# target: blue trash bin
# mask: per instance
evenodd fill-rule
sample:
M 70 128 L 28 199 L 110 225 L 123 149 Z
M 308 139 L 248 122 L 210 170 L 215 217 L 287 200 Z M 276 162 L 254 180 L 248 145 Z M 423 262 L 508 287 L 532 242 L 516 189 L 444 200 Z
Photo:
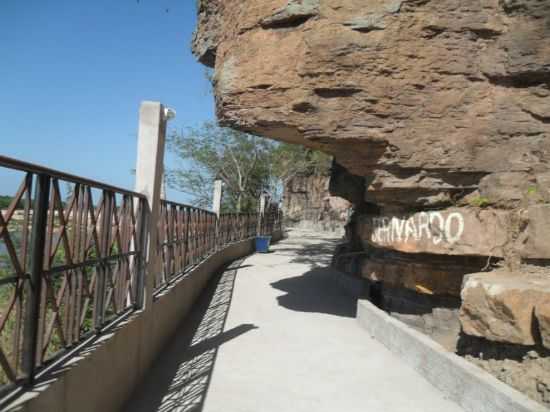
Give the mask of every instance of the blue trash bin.
M 268 253 L 269 249 L 270 239 L 271 241 L 271 236 L 258 236 L 255 238 L 255 242 L 256 252 L 261 253 Z

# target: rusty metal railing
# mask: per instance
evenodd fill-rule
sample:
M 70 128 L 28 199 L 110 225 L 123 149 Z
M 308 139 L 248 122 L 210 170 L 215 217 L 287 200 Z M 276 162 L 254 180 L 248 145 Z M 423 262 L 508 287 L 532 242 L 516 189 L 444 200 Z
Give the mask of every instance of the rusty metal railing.
M 7 208 L 0 211 L 0 391 L 4 392 L 17 385 L 32 383 L 36 374 L 86 340 L 104 331 L 107 325 L 143 306 L 145 289 L 146 259 L 149 230 L 153 226 L 157 231 L 157 249 L 161 263 L 161 271 L 146 276 L 154 276 L 154 292 L 158 292 L 205 258 L 228 245 L 257 235 L 259 230 L 264 235 L 280 228 L 280 212 L 274 208 L 262 214 L 223 214 L 219 218 L 212 212 L 187 205 L 161 200 L 159 220 L 150 226 L 150 206 L 142 194 L 28 163 L 0 156 L 0 171 L 19 176 L 21 183 Z
M 108 323 L 119 316 L 141 306 L 144 273 L 145 215 L 147 208 L 145 197 L 134 192 L 27 163 L 0 156 L 0 168 L 20 175 L 21 184 L 8 208 L 0 213 L 0 249 L 3 249 L 0 272 L 0 384 L 14 384 L 32 382 L 37 370 L 92 334 L 99 332 Z
M 209 211 L 183 204 L 162 200 L 161 205 L 160 219 L 157 225 L 158 235 L 158 248 L 162 263 L 162 270 L 155 277 L 155 291 L 163 287 L 216 250 L 216 215 Z
M 258 214 L 221 214 L 219 220 L 213 212 L 187 205 L 163 200 L 161 204 L 160 220 L 157 225 L 158 235 L 158 248 L 162 263 L 162 271 L 155 276 L 155 291 L 161 290 L 173 280 L 178 278 L 187 271 L 208 256 L 231 243 L 247 239 L 256 235 L 256 229 L 258 222 Z

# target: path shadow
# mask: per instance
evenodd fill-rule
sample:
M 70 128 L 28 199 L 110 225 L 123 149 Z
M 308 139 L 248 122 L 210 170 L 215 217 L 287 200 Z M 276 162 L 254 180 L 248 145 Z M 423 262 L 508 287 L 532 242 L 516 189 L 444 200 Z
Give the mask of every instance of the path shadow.
M 356 313 L 356 299 L 343 291 L 334 278 L 334 270 L 327 267 L 323 268 L 317 267 L 299 276 L 284 279 L 271 283 L 271 286 L 286 293 L 287 294 L 277 297 L 278 304 L 286 309 L 303 312 L 313 312 L 345 317 L 355 317 Z
M 241 266 L 242 260 L 233 263 L 220 274 L 211 280 L 188 317 L 186 317 L 178 331 L 142 382 L 137 388 L 123 410 L 129 412 L 150 412 L 154 411 L 165 412 L 198 412 L 202 410 L 209 385 L 219 346 L 257 327 L 251 324 L 242 324 L 227 331 L 223 332 L 231 302 L 237 269 L 248 266 Z

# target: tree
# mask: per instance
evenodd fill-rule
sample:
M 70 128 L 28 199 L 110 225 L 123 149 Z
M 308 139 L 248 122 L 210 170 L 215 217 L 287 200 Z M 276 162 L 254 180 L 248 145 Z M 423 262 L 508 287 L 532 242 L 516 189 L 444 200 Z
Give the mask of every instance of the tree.
M 283 186 L 295 176 L 305 174 L 316 174 L 321 175 L 325 174 L 329 171 L 332 158 L 328 155 L 322 152 L 311 149 L 299 145 L 287 144 L 283 143 L 277 145 L 274 150 L 272 156 L 273 174 L 280 182 Z
M 200 207 L 209 207 L 211 199 L 214 181 L 220 178 L 224 184 L 224 196 L 222 200 L 222 210 L 242 212 L 255 211 L 260 194 L 266 190 L 273 200 L 280 199 L 284 185 L 294 176 L 305 173 L 327 173 L 330 163 L 330 156 L 301 146 L 281 143 L 231 129 L 220 127 L 209 121 L 198 128 L 189 128 L 184 131 L 174 132 L 168 137 L 168 148 L 180 161 L 179 168 L 167 170 L 167 178 L 169 186 L 175 189 L 192 195 L 194 199 L 193 203 Z
M 185 131 L 172 133 L 168 139 L 168 149 L 177 156 L 180 161 L 179 168 L 166 171 L 168 184 L 173 188 L 192 195 L 194 199 L 193 204 L 202 207 L 208 207 L 211 200 L 213 184 L 216 179 L 221 179 L 224 184 L 224 196 L 222 200 L 222 209 L 242 212 L 255 210 L 257 201 L 261 192 L 266 186 L 269 179 L 269 160 L 273 146 L 272 142 L 252 135 L 226 128 L 221 128 L 210 122 L 206 122 L 200 128 L 189 128 Z

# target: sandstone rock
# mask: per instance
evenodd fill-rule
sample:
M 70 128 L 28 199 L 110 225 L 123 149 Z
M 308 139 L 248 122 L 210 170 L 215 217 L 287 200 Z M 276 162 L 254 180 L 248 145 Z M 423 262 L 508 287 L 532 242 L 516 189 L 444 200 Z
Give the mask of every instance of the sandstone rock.
M 199 0 L 198 5 L 198 25 L 203 28 L 195 32 L 193 37 L 192 44 L 193 51 L 201 63 L 209 67 L 214 67 L 215 63 L 217 46 L 219 41 L 221 28 L 218 22 L 220 4 L 220 0 Z
M 290 0 L 286 6 L 276 12 L 271 16 L 262 19 L 261 24 L 263 28 L 271 28 L 282 27 L 299 23 L 301 23 L 309 18 L 318 14 L 319 10 L 319 0 Z
M 390 249 L 410 253 L 425 253 L 457 255 L 503 256 L 503 247 L 507 242 L 506 219 L 509 212 L 471 208 L 450 208 L 446 210 L 421 212 L 405 215 L 365 216 L 358 220 L 358 232 L 365 243 L 377 247 Z
M 287 220 L 303 227 L 313 228 L 323 230 L 334 230 L 337 226 L 341 231 L 347 220 L 351 205 L 347 200 L 335 196 L 331 196 L 328 189 L 329 185 L 329 176 L 310 174 L 312 175 L 300 175 L 289 180 L 284 189 L 283 198 L 283 212 Z
M 521 217 L 522 219 L 520 231 L 517 249 L 520 255 L 524 257 L 537 259 L 550 257 L 550 205 L 546 204 L 531 205 L 524 211 Z
M 547 120 L 550 97 L 547 93 L 550 67 L 547 2 L 530 1 L 505 3 L 494 1 L 481 5 L 478 0 L 429 2 L 419 1 L 383 1 L 337 0 L 329 2 L 306 1 L 226 0 L 212 17 L 220 34 L 216 54 L 216 99 L 219 118 L 224 124 L 281 140 L 301 143 L 333 154 L 339 163 L 355 175 L 373 177 L 383 185 L 388 175 L 395 184 L 404 179 L 401 191 L 422 202 L 441 193 L 466 194 L 485 175 L 498 172 L 523 172 L 530 174 L 534 164 L 548 165 L 550 125 Z M 205 33 L 213 30 L 208 18 L 199 20 L 198 38 L 211 39 Z M 431 184 L 422 178 L 426 173 L 437 177 Z M 410 182 L 410 176 L 418 176 L 418 183 Z M 197 40 L 195 49 L 200 57 L 200 46 Z M 432 193 L 418 196 L 424 190 Z
M 422 294 L 460 296 L 461 287 L 464 275 L 470 272 L 481 269 L 480 267 L 460 261 L 453 262 L 447 259 L 443 260 L 433 258 L 428 261 L 407 258 L 407 254 L 399 256 L 371 256 L 364 260 L 361 266 L 361 275 L 372 281 L 383 281 L 386 285 L 405 288 Z
M 546 348 L 550 349 L 550 302 L 546 301 L 538 304 L 535 307 L 535 314 L 538 324 L 538 328 L 542 339 L 542 343 Z
M 513 274 L 503 270 L 489 273 L 479 273 L 468 275 L 465 279 L 461 293 L 462 301 L 460 312 L 460 319 L 463 330 L 466 334 L 485 338 L 493 341 L 514 343 L 524 345 L 534 345 L 537 341 L 538 332 L 535 328 L 534 313 L 536 306 L 550 300 L 550 273 L 526 272 Z
M 200 60 L 215 68 L 214 80 L 217 115 L 222 124 L 264 136 L 325 151 L 336 158 L 330 190 L 353 203 L 356 214 L 348 237 L 368 250 L 396 251 L 417 257 L 419 267 L 409 269 L 391 256 L 382 263 L 373 260 L 367 274 L 387 283 L 423 287 L 436 293 L 457 293 L 458 281 L 471 267 L 465 263 L 470 256 L 503 257 L 509 265 L 519 265 L 521 259 L 550 259 L 550 81 L 550 2 L 537 0 L 438 0 L 332 0 L 215 0 L 201 2 L 198 28 L 193 47 Z M 464 296 L 479 296 L 465 303 L 464 314 L 470 331 L 481 335 L 492 310 L 497 314 L 487 334 L 500 341 L 528 342 L 527 315 L 516 303 L 539 295 L 519 280 L 508 294 L 489 295 L 483 286 L 467 288 Z M 434 256 L 453 255 L 462 269 L 435 269 L 429 265 Z M 467 316 L 478 308 L 484 313 L 480 319 Z

